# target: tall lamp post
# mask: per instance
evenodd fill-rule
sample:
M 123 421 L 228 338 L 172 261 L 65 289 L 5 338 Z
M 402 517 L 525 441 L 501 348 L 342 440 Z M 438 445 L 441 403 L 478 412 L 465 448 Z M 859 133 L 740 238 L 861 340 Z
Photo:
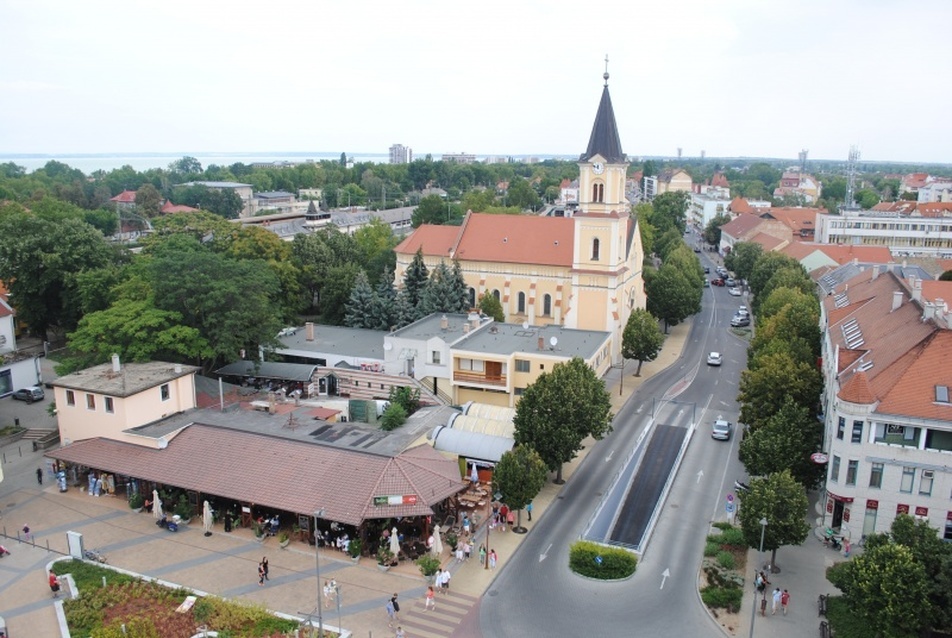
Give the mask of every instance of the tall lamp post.
M 317 534 L 317 523 L 318 519 L 324 516 L 325 508 L 322 508 L 314 512 L 314 528 L 315 542 L 316 572 L 317 584 L 316 588 L 317 598 L 318 630 L 318 638 L 324 638 L 322 611 L 322 597 L 320 568 L 319 551 L 319 546 Z
M 753 601 L 751 612 L 751 620 L 750 625 L 749 638 L 753 638 L 755 617 L 756 617 L 757 595 L 757 589 L 755 585 Z M 758 558 L 758 562 L 762 557 L 766 525 L 767 527 L 768 523 L 767 519 L 764 516 L 759 522 L 762 528 Z

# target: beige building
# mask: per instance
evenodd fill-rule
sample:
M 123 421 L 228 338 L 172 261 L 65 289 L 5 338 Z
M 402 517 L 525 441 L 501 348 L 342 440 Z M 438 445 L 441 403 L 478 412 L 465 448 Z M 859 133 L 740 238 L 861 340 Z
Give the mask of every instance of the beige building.
M 53 385 L 61 440 L 64 446 L 80 440 L 102 438 L 151 447 L 161 448 L 174 434 L 165 439 L 136 435 L 135 428 L 196 408 L 195 382 L 194 377 L 199 367 L 160 362 L 121 364 L 116 357 L 112 363 L 95 366 L 57 379 Z
M 461 227 L 423 225 L 397 247 L 396 277 L 399 282 L 419 248 L 429 269 L 443 260 L 458 259 L 470 290 L 470 301 L 473 306 L 482 294 L 494 294 L 502 304 L 506 322 L 562 326 L 573 329 L 609 332 L 611 360 L 619 360 L 622 331 L 633 308 L 645 308 L 642 264 L 644 256 L 636 219 L 630 215 L 630 205 L 624 194 L 628 163 L 621 146 L 606 80 L 587 150 L 579 159 L 579 209 L 570 217 L 503 216 L 468 212 Z
M 693 192 L 693 180 L 690 175 L 683 169 L 678 168 L 674 169 L 665 169 L 657 176 L 657 195 L 669 192 L 676 192 L 680 191 L 689 193 Z

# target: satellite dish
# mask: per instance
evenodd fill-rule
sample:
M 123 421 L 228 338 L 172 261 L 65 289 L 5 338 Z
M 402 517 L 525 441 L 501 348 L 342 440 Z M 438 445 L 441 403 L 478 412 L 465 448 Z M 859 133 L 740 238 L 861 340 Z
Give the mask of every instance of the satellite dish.
M 550 345 L 554 348 L 557 344 L 558 342 L 558 338 L 554 336 L 551 336 L 549 340 Z
M 528 321 L 523 321 L 522 326 L 523 329 L 525 330 L 529 328 L 529 324 Z
M 393 348 L 393 344 L 390 342 L 385 342 L 383 346 L 384 350 L 390 352 Z

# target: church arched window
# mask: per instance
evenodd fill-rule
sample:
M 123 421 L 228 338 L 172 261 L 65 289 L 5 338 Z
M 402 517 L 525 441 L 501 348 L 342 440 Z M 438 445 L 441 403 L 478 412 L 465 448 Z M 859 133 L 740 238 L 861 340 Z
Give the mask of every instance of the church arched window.
M 543 298 L 543 316 L 551 316 L 551 295 L 545 294 Z
M 604 200 L 604 184 L 600 183 L 593 184 L 592 201 L 595 203 L 602 203 Z
M 498 302 L 501 298 L 500 291 L 497 289 L 493 289 L 492 294 Z
M 598 262 L 600 254 L 600 240 L 596 237 L 592 242 L 592 255 L 591 259 Z
M 468 302 L 470 308 L 476 308 L 476 290 L 471 286 L 468 290 Z
M 524 314 L 526 310 L 526 296 L 524 292 L 519 292 L 517 298 L 517 310 L 518 314 Z

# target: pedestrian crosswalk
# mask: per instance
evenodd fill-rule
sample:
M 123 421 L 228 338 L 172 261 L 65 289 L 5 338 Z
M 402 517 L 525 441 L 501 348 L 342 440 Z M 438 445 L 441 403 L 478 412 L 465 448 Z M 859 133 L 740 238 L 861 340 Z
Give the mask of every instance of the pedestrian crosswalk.
M 399 625 L 402 626 L 408 638 L 448 638 L 462 635 L 457 632 L 462 621 L 474 606 L 478 600 L 474 597 L 450 591 L 447 595 L 437 594 L 435 609 L 425 610 L 424 602 L 422 598 L 415 602 L 410 609 L 404 608 Z

